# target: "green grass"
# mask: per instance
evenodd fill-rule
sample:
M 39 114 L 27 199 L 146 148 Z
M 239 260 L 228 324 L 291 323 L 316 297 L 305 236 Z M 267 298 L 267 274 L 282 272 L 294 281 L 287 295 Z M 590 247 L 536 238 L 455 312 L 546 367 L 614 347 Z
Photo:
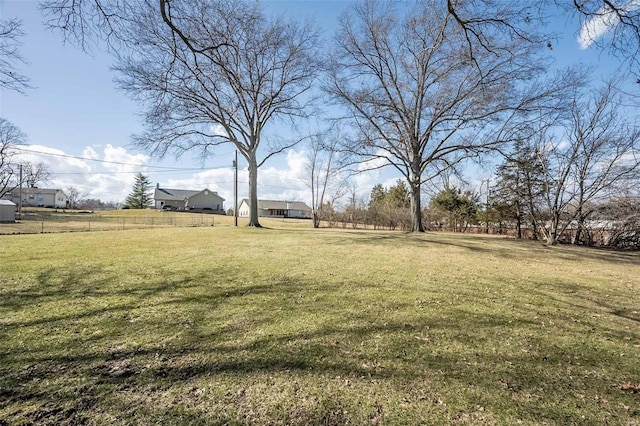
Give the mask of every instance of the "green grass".
M 0 236 L 0 424 L 28 424 L 604 424 L 639 425 L 640 421 L 640 253 L 616 253 L 477 236 L 329 230 L 198 227 L 60 234 Z

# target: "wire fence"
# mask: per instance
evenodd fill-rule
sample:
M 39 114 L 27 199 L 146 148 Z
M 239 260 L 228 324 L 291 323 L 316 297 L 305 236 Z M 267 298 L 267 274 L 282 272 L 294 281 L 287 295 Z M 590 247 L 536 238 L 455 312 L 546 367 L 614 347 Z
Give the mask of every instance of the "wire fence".
M 85 214 L 56 214 L 34 213 L 23 213 L 19 220 L 14 223 L 8 223 L 0 224 L 0 234 L 27 234 L 109 230 L 119 230 L 161 227 L 184 227 L 215 226 L 215 215 L 193 215 L 185 216 L 177 215 L 147 216 L 141 215 L 137 216 L 116 216 Z

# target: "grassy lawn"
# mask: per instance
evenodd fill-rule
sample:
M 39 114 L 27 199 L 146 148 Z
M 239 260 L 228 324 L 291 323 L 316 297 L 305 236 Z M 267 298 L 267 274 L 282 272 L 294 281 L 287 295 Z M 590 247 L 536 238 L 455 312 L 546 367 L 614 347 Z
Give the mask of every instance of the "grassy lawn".
M 0 424 L 506 424 L 605 424 L 640 425 L 640 253 L 614 253 L 570 247 L 548 248 L 536 243 L 478 236 L 284 228 L 263 230 L 214 226 L 75 233 L 0 236 Z

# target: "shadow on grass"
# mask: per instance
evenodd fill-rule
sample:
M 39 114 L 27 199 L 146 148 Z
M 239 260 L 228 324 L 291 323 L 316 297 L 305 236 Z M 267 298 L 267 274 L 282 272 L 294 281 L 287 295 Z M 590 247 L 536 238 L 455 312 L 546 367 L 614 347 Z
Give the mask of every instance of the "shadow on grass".
M 197 406 L 195 419 L 218 422 L 205 406 L 213 401 L 189 401 L 189 391 L 213 381 L 232 393 L 277 376 L 287 379 L 309 377 L 326 399 L 338 399 L 330 384 L 338 377 L 356 382 L 364 395 L 374 386 L 407 395 L 424 388 L 442 398 L 490 406 L 507 414 L 516 406 L 526 420 L 571 419 L 574 404 L 584 403 L 594 413 L 601 408 L 594 402 L 580 402 L 572 392 L 588 392 L 595 388 L 613 401 L 616 397 L 612 384 L 635 373 L 633 363 L 619 364 L 615 373 L 585 377 L 583 372 L 601 368 L 602 361 L 612 358 L 617 348 L 593 348 L 579 327 L 569 325 L 561 330 L 577 340 L 563 346 L 541 328 L 536 309 L 518 306 L 518 316 L 508 311 L 478 314 L 453 307 L 440 308 L 426 304 L 425 309 L 391 300 L 370 300 L 359 291 L 344 291 L 344 284 L 289 277 L 253 276 L 254 282 L 224 279 L 225 270 L 215 268 L 174 279 L 129 276 L 131 284 L 121 285 L 119 275 L 105 270 L 71 269 L 41 272 L 36 286 L 3 290 L 3 336 L 0 348 L 0 411 L 10 421 L 40 423 L 100 423 L 111 416 L 132 424 L 138 415 L 162 418 L 169 423 L 192 418 L 174 407 L 160 409 L 155 401 L 162 393 L 174 391 L 174 406 Z M 223 403 L 233 408 L 223 422 L 242 422 L 242 403 L 231 399 Z M 330 411 L 304 414 L 297 422 L 322 423 Z M 471 290 L 467 297 L 481 303 L 487 296 Z M 588 312 L 589 306 L 574 305 L 570 311 Z M 560 322 L 564 318 L 552 310 L 546 314 Z M 607 333 L 615 331 L 615 324 L 601 324 Z M 352 282 L 349 290 L 364 288 L 365 283 Z M 388 241 L 375 236 L 367 244 Z M 567 371 L 578 371 L 568 384 Z M 331 424 L 345 423 L 347 419 L 336 418 Z M 552 300 L 553 294 L 544 294 L 544 300 Z M 329 298 L 318 303 L 317 297 Z
M 441 235 L 430 233 L 423 234 L 395 231 L 368 231 L 341 231 L 339 236 L 333 237 L 332 242 L 339 245 L 360 245 L 371 246 L 387 245 L 390 247 L 398 247 L 398 245 L 409 246 L 420 248 L 427 247 L 431 245 L 438 245 L 459 248 L 476 252 L 490 252 L 493 248 L 481 246 L 482 240 L 478 240 L 464 236 L 455 236 L 447 238 L 441 238 Z
M 631 301 L 623 297 L 613 297 L 609 294 L 596 291 L 568 282 L 555 281 L 547 283 L 546 290 L 542 289 L 531 290 L 532 292 L 552 301 L 557 305 L 565 305 L 570 307 L 586 316 L 609 314 L 624 320 L 640 323 L 640 308 Z M 640 341 L 640 329 L 627 327 L 626 329 L 615 329 L 610 331 L 619 337 L 627 340 Z
M 550 247 L 546 245 L 541 241 L 527 240 L 518 240 L 506 237 L 459 233 L 430 232 L 422 233 L 414 233 L 399 231 L 341 230 L 332 240 L 333 244 L 346 245 L 376 245 L 387 244 L 391 247 L 396 247 L 400 244 L 419 248 L 435 245 L 465 249 L 474 252 L 491 254 L 514 260 L 539 256 L 546 257 L 552 253 L 565 259 L 578 261 L 591 260 L 612 263 L 623 263 L 633 265 L 640 265 L 640 252 L 625 252 L 589 247 L 566 245 L 561 245 Z M 311 235 L 318 230 L 304 229 L 306 230 L 278 230 L 278 232 L 298 233 L 303 232 Z

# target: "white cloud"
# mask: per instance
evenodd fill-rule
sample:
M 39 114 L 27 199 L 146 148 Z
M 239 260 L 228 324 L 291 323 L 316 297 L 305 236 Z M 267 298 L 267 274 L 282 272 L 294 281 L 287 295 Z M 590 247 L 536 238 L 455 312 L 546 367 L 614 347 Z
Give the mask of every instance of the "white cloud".
M 90 159 L 99 159 L 99 156 L 95 149 L 91 147 L 87 147 L 83 150 L 82 157 Z
M 608 7 L 604 6 L 597 11 L 595 16 L 585 21 L 580 29 L 580 30 L 577 40 L 581 49 L 586 49 L 602 37 L 614 27 L 619 24 L 620 20 L 617 14 Z M 631 12 L 639 8 L 640 8 L 640 0 L 632 0 L 627 4 L 619 7 L 624 12 Z
M 79 190 L 85 197 L 96 198 L 106 201 L 123 201 L 131 190 L 135 173 L 142 170 L 144 165 L 148 164 L 149 156 L 129 153 L 125 148 L 114 147 L 107 144 L 101 153 L 89 146 L 84 149 L 81 157 L 70 155 L 61 150 L 39 145 L 28 145 L 18 156 L 18 161 L 23 162 L 37 163 L 42 162 L 51 173 L 49 180 L 39 185 L 43 187 L 65 189 L 72 186 Z M 104 163 L 104 161 L 113 161 L 121 164 Z
M 103 150 L 104 157 L 103 160 L 112 163 L 106 163 L 104 164 L 107 169 L 118 172 L 133 172 L 140 171 L 140 166 L 146 165 L 149 161 L 150 157 L 144 154 L 132 154 L 122 147 L 115 147 L 108 143 Z
M 222 125 L 218 124 L 216 124 L 210 126 L 210 129 L 213 134 L 219 136 L 228 137 L 227 133 L 225 129 Z
M 266 167 L 266 165 L 261 168 L 258 173 L 258 196 L 262 199 L 290 200 L 291 201 L 303 201 L 310 205 L 310 200 L 311 196 L 310 191 L 306 168 L 307 161 L 304 149 L 299 151 L 292 149 L 287 152 L 285 163 L 285 167 L 278 168 L 274 166 Z

